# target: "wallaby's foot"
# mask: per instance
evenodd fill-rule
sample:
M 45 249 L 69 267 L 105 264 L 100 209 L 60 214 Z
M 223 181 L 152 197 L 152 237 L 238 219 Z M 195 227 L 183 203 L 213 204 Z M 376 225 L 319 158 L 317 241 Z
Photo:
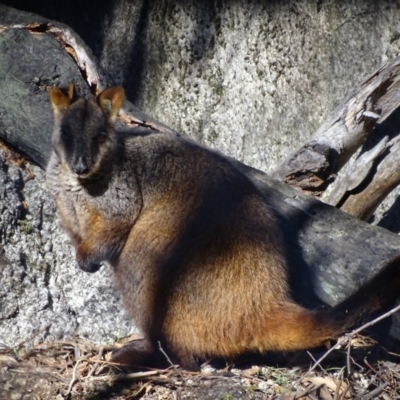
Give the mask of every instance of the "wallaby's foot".
M 149 339 L 145 339 L 134 340 L 129 342 L 119 349 L 113 351 L 111 361 L 111 362 L 119 365 L 117 366 L 122 368 L 145 367 L 151 367 L 166 368 L 171 366 L 171 362 L 175 363 L 185 370 L 196 372 L 200 371 L 200 366 L 193 355 L 181 353 L 173 355 L 167 358 L 166 354 L 155 348 Z
M 194 372 L 198 372 L 201 370 L 199 362 L 196 359 L 192 354 L 190 354 L 183 352 L 176 352 L 175 357 L 172 357 L 173 360 L 177 360 L 177 364 L 179 364 L 179 366 L 185 370 Z
M 153 345 L 149 340 L 144 338 L 145 339 L 140 339 L 129 342 L 119 349 L 113 351 L 112 355 L 111 362 L 114 363 L 123 368 L 130 367 L 156 367 L 156 356 Z
M 201 371 L 200 365 L 192 355 L 188 355 L 180 359 L 180 366 L 185 370 L 195 372 L 200 372 L 200 369 Z

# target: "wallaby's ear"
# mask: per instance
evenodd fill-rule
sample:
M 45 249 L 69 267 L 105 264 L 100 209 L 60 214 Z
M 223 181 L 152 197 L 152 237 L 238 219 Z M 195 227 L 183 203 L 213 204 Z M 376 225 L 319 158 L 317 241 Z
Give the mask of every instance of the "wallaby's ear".
M 50 90 L 50 100 L 52 104 L 54 112 L 58 115 L 61 114 L 62 116 L 67 109 L 73 100 L 75 91 L 73 83 L 70 83 L 67 89 L 61 89 L 57 87 L 52 87 Z
M 103 111 L 108 117 L 111 122 L 115 122 L 117 116 L 124 102 L 125 98 L 124 89 L 121 87 L 115 86 L 104 90 L 98 95 L 97 100 L 99 105 Z

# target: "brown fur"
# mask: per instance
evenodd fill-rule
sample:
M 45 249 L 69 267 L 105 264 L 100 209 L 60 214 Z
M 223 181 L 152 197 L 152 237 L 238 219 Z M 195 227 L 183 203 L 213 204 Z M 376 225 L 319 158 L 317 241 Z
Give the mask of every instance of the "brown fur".
M 116 282 L 128 311 L 145 336 L 143 342 L 130 344 L 115 353 L 114 361 L 137 364 L 153 358 L 158 340 L 167 348 L 173 358 L 189 369 L 198 369 L 196 358 L 231 357 L 250 352 L 285 351 L 307 349 L 321 345 L 394 300 L 400 288 L 399 259 L 395 259 L 373 280 L 353 296 L 328 312 L 316 312 L 305 309 L 292 300 L 289 287 L 285 245 L 278 222 L 270 208 L 253 184 L 226 159 L 218 154 L 177 136 L 139 131 L 136 135 L 117 135 L 112 126 L 124 99 L 123 89 L 115 87 L 102 92 L 97 99 L 78 99 L 55 88 L 50 96 L 55 113 L 55 125 L 53 137 L 54 152 L 47 170 L 47 179 L 64 224 L 75 246 L 78 264 L 84 271 L 95 272 L 104 260 L 112 265 Z M 382 285 L 389 285 L 391 290 L 388 295 Z

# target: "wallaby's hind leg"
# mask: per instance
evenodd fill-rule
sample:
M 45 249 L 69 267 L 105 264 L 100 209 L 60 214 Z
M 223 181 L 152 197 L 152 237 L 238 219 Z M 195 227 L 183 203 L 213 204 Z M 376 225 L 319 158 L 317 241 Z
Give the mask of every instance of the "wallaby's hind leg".
M 119 364 L 122 367 L 129 367 L 133 366 L 138 367 L 147 367 L 156 366 L 157 362 L 157 355 L 153 345 L 149 339 L 145 338 L 142 339 L 130 341 L 121 348 L 113 351 L 111 361 L 113 363 Z
M 167 345 L 182 367 L 191 370 L 196 369 L 195 358 L 203 359 L 224 357 L 228 359 L 251 353 L 265 354 L 269 351 L 293 351 L 309 349 L 323 345 L 332 339 L 336 338 L 337 330 L 336 324 L 326 312 L 311 311 L 291 302 L 282 302 L 281 304 L 268 310 L 262 307 L 251 309 L 245 319 L 241 318 L 241 310 L 237 307 L 238 313 L 230 312 L 208 314 L 208 319 L 198 310 L 188 313 L 170 313 L 164 327 L 165 337 Z
M 168 355 L 166 351 L 163 355 L 160 350 L 153 345 L 149 339 L 143 338 L 145 339 L 134 340 L 129 342 L 119 349 L 113 351 L 111 362 L 117 364 L 122 367 L 168 367 L 171 362 L 179 364 L 184 369 L 190 371 L 200 371 L 200 367 L 194 356 L 182 353 Z

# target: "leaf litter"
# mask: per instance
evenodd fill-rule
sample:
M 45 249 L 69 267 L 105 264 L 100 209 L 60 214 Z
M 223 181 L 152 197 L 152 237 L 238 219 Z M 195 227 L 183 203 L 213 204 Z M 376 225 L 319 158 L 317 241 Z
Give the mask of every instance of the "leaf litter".
M 120 341 L 112 345 L 98 346 L 83 338 L 41 344 L 28 348 L 21 345 L 13 349 L 0 344 L 0 400 L 110 400 L 139 399 L 148 400 L 219 399 L 223 400 L 248 399 L 317 400 L 378 399 L 387 400 L 400 398 L 400 355 L 389 352 L 371 339 L 358 335 L 352 339 L 350 348 L 337 349 L 313 370 L 316 360 L 324 353 L 303 353 L 297 356 L 285 356 L 286 367 L 269 367 L 258 364 L 245 363 L 240 365 L 228 364 L 216 367 L 211 364 L 204 364 L 200 373 L 187 372 L 174 365 L 166 369 L 143 369 L 135 372 L 125 373 L 110 363 L 111 352 L 122 345 Z M 350 353 L 351 370 L 345 365 Z

